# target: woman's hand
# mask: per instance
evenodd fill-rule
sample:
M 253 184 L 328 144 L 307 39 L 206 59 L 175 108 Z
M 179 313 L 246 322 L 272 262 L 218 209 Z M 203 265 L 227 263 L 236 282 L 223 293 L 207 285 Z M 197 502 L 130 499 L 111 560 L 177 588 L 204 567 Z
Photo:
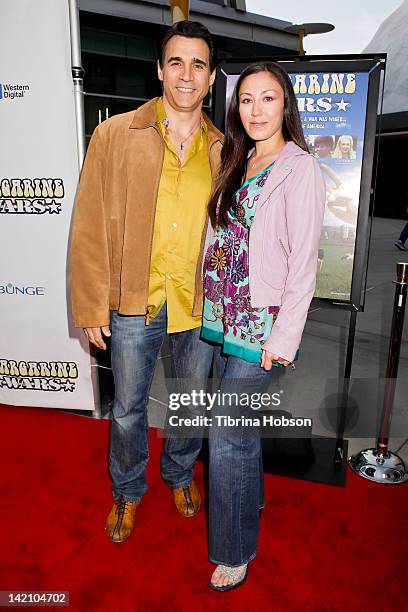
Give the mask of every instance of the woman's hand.
M 286 367 L 286 366 L 290 365 L 290 362 L 284 359 L 279 356 L 268 351 L 264 349 L 262 350 L 262 354 L 261 367 L 268 371 L 272 369 L 272 364 L 275 362 L 279 363 Z

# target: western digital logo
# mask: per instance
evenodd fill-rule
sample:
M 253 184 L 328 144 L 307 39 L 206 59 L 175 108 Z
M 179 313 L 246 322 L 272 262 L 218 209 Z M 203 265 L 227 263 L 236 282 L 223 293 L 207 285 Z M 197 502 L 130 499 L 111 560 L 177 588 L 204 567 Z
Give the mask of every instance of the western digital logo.
M 24 98 L 30 90 L 30 86 L 27 84 L 20 84 L 0 83 L 0 100 L 14 100 L 20 98 Z

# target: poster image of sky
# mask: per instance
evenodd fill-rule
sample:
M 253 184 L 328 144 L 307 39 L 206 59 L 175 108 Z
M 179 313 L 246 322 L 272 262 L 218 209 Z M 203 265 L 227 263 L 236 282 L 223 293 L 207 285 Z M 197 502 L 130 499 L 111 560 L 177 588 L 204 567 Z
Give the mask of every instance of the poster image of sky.
M 369 73 L 330 73 L 314 73 L 310 72 L 289 73 L 296 96 L 304 133 L 309 150 L 318 160 L 326 185 L 326 209 L 322 234 L 319 249 L 317 282 L 315 297 L 341 301 L 350 301 L 360 188 Z M 227 75 L 226 104 L 228 106 L 238 75 Z

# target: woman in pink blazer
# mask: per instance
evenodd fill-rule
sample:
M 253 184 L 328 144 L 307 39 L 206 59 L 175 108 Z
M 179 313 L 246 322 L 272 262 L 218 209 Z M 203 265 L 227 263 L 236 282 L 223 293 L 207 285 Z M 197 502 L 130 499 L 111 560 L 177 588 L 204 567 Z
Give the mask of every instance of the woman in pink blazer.
M 242 584 L 246 577 L 248 563 L 256 556 L 260 510 L 263 506 L 263 475 L 260 436 L 255 431 L 257 412 L 240 401 L 242 397 L 259 398 L 259 393 L 266 390 L 278 367 L 285 367 L 295 360 L 316 282 L 318 246 L 324 216 L 325 196 L 324 182 L 316 161 L 307 150 L 295 97 L 289 77 L 280 66 L 271 62 L 260 62 L 248 66 L 240 76 L 233 93 L 227 117 L 225 142 L 222 152 L 220 173 L 209 204 L 210 223 L 207 235 L 204 266 L 204 303 L 202 339 L 215 345 L 216 362 L 220 381 L 220 402 L 212 409 L 209 447 L 210 454 L 209 547 L 211 561 L 217 565 L 209 585 L 216 590 L 229 590 Z

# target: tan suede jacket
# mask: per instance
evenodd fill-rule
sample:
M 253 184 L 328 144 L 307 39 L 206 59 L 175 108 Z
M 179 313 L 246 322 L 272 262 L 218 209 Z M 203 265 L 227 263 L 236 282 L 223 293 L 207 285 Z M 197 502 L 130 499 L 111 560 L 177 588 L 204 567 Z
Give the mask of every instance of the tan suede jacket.
M 125 315 L 145 315 L 147 310 L 148 284 L 156 202 L 164 155 L 164 144 L 156 118 L 156 98 L 146 103 L 135 111 L 114 116 L 100 124 L 95 130 L 89 145 L 80 180 L 72 224 L 70 253 L 71 299 L 74 325 L 78 327 L 95 327 L 109 324 L 109 311 L 113 309 Z M 209 157 L 213 182 L 218 172 L 223 136 L 204 114 L 208 129 Z M 206 228 L 202 237 L 200 255 L 196 271 L 193 315 L 201 315 L 203 296 L 201 270 Z

